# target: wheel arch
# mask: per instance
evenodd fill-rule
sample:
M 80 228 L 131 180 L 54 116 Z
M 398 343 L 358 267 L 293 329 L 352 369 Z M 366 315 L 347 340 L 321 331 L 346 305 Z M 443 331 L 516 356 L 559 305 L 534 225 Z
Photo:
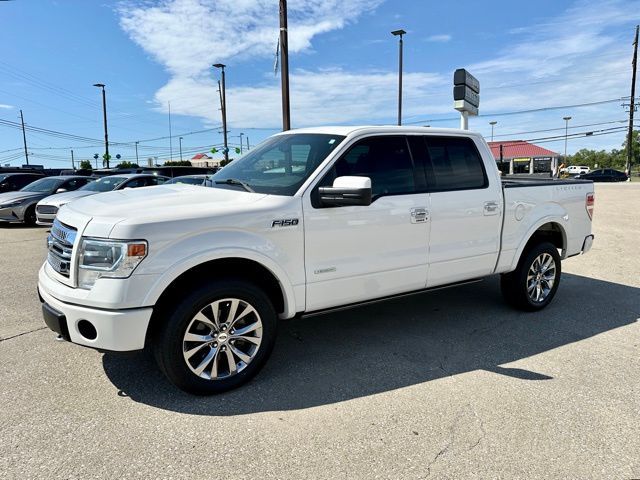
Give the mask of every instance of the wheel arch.
M 565 258 L 568 243 L 566 231 L 558 219 L 545 219 L 537 224 L 529 230 L 524 240 L 519 247 L 514 258 L 511 266 L 511 270 L 515 269 L 518 263 L 522 257 L 532 246 L 545 241 L 552 243 L 557 249 L 561 250 L 560 258 Z
M 162 313 L 171 298 L 175 298 L 199 283 L 214 278 L 224 278 L 245 279 L 263 289 L 272 301 L 275 309 L 280 318 L 288 318 L 294 316 L 296 311 L 294 292 L 284 272 L 278 271 L 277 266 L 270 265 L 262 259 L 258 259 L 249 255 L 236 253 L 230 256 L 220 256 L 212 258 L 192 260 L 163 275 L 145 299 L 145 304 L 155 306 L 147 332 L 147 340 L 153 333 L 155 328 L 161 321 Z

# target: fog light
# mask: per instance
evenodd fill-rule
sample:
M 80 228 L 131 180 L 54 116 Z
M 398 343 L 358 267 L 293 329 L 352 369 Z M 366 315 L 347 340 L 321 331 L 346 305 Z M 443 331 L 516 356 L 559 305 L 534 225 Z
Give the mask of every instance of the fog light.
M 89 321 L 85 320 L 80 320 L 77 325 L 77 329 L 82 336 L 88 340 L 95 340 L 97 337 L 97 331 L 95 327 Z

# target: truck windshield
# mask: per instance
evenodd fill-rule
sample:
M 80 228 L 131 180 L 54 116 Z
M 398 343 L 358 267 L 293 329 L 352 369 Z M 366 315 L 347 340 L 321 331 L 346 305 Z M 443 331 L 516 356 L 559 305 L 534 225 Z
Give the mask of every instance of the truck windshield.
M 223 168 L 212 177 L 214 188 L 243 189 L 249 191 L 246 187 L 258 193 L 292 196 L 327 156 L 344 140 L 345 136 L 322 134 L 285 134 L 271 137 L 238 159 Z

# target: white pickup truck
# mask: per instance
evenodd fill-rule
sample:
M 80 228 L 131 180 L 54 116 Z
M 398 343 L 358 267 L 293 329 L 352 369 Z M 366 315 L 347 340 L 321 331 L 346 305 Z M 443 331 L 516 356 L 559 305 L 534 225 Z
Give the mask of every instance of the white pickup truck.
M 502 293 L 512 306 L 531 311 L 543 309 L 553 298 L 560 282 L 561 259 L 587 252 L 592 245 L 591 222 L 594 205 L 594 185 L 587 180 L 502 180 L 488 146 L 479 134 L 458 130 L 415 127 L 326 127 L 288 131 L 273 136 L 214 175 L 215 188 L 175 185 L 109 192 L 80 199 L 61 208 L 48 237 L 48 257 L 39 273 L 39 289 L 46 325 L 70 342 L 111 352 L 152 348 L 160 368 L 177 387 L 196 394 L 211 394 L 239 386 L 256 374 L 265 363 L 274 344 L 278 318 L 285 319 L 476 280 L 494 274 L 502 274 Z

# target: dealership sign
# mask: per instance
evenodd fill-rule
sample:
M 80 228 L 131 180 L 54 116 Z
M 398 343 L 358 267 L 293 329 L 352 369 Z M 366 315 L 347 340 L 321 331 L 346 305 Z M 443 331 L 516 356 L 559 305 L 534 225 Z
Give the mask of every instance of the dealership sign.
M 453 90 L 454 98 L 454 108 L 461 112 L 465 112 L 469 115 L 478 115 L 478 112 L 480 100 L 480 85 L 478 80 L 465 69 L 457 69 L 454 73 L 454 86 Z

